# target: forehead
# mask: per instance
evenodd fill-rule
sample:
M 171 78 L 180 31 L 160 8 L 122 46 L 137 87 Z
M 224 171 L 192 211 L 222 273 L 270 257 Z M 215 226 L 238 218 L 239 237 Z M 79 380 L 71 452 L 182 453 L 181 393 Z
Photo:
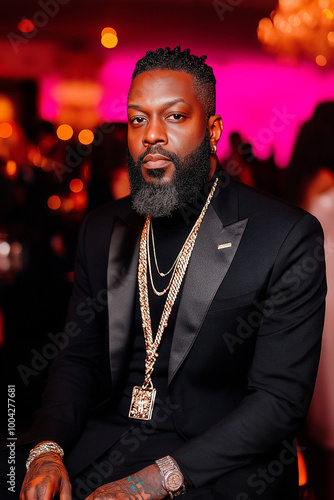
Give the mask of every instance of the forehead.
M 176 99 L 182 99 L 192 106 L 199 106 L 204 107 L 199 98 L 195 89 L 194 80 L 193 76 L 183 71 L 165 70 L 154 70 L 139 74 L 132 82 L 129 92 L 128 99 L 128 104 L 158 104 Z

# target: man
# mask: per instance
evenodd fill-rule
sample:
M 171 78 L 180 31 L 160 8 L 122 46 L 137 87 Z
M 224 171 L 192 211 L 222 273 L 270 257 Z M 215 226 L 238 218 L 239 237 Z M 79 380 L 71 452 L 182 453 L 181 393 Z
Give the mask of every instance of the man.
M 91 213 L 83 224 L 77 257 L 75 285 L 63 345 L 51 370 L 42 405 L 29 438 L 35 445 L 19 499 L 50 499 L 59 491 L 61 500 L 70 500 L 70 476 L 73 497 L 92 500 L 159 499 L 186 494 L 186 498 L 235 500 L 262 499 L 297 499 L 298 491 L 296 451 L 293 436 L 306 415 L 316 376 L 324 311 L 325 277 L 321 227 L 314 217 L 231 180 L 217 164 L 216 147 L 222 132 L 222 118 L 215 114 L 215 78 L 204 57 L 199 58 L 179 48 L 150 51 L 136 65 L 128 97 L 128 141 L 131 196 Z

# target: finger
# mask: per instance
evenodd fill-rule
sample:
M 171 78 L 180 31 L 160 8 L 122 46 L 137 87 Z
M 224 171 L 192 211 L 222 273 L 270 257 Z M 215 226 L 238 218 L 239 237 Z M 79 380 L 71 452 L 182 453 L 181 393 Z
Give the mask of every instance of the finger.
M 66 480 L 63 480 L 61 485 L 60 492 L 60 500 L 70 500 L 72 499 L 71 490 L 72 490 L 70 482 L 67 478 Z
M 28 500 L 40 500 L 52 500 L 54 495 L 54 489 L 52 483 L 44 481 L 42 481 L 42 482 L 36 485 L 33 491 L 33 496 L 29 497 L 28 496 Z

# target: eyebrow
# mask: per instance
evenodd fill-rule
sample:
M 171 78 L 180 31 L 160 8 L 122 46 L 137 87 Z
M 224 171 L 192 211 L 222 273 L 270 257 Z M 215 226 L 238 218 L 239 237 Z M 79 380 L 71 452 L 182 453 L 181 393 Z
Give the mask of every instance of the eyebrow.
M 172 100 L 164 102 L 162 105 L 163 108 L 167 108 L 176 104 L 180 103 L 184 103 L 189 106 L 190 106 L 188 102 L 185 99 L 181 98 L 177 98 Z M 143 109 L 142 106 L 135 104 L 129 104 L 128 107 L 130 109 L 134 109 L 139 110 Z

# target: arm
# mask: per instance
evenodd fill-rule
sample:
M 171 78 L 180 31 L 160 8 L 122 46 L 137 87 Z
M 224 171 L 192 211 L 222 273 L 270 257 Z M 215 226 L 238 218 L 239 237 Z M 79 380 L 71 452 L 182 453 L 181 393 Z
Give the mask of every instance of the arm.
M 305 213 L 292 228 L 279 249 L 269 278 L 266 299 L 263 305 L 262 321 L 260 326 L 255 328 L 250 318 L 243 318 L 252 324 L 256 340 L 253 358 L 248 374 L 248 394 L 239 406 L 222 420 L 201 435 L 189 441 L 172 454 L 189 480 L 197 487 L 216 481 L 226 473 L 250 463 L 260 457 L 272 452 L 280 443 L 294 434 L 305 418 L 312 395 L 319 358 L 324 311 L 324 302 L 326 290 L 321 228 L 317 221 Z

